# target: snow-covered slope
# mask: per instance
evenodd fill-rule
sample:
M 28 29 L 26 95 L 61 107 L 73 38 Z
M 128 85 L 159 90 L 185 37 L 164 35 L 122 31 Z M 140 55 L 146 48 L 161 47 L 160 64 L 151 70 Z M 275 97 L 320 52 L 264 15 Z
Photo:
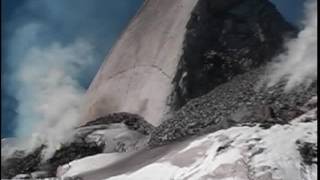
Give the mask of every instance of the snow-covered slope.
M 186 25 L 190 17 L 190 13 L 198 0 L 148 0 L 127 28 L 112 50 L 96 76 L 89 89 L 87 95 L 87 105 L 86 110 L 83 116 L 83 123 L 113 112 L 126 112 L 135 113 L 141 115 L 153 125 L 159 125 L 161 117 L 168 110 L 166 106 L 166 99 L 171 92 L 171 82 L 174 76 L 180 56 Z
M 83 112 L 80 126 L 70 131 L 75 135 L 66 142 L 48 149 L 47 142 L 41 141 L 30 151 L 15 151 L 17 143 L 1 142 L 8 147 L 1 150 L 11 157 L 2 157 L 3 162 L 1 174 L 1 178 L 24 177 L 79 177 L 90 180 L 112 179 L 181 180 L 187 179 L 194 180 L 202 179 L 227 180 L 231 179 L 244 180 L 296 180 L 301 179 L 312 180 L 316 178 L 317 142 L 316 98 L 309 99 L 317 94 L 316 81 L 308 87 L 298 87 L 290 92 L 284 93 L 282 88 L 285 82 L 281 82 L 270 88 L 264 87 L 265 65 L 281 48 L 284 35 L 295 34 L 295 29 L 285 21 L 269 1 L 250 0 L 146 0 L 144 5 L 122 35 L 97 74 L 87 93 L 87 102 Z M 44 156 L 49 151 L 51 156 Z
M 235 127 L 220 131 L 196 138 L 158 148 L 151 151 L 143 150 L 132 156 L 132 154 L 102 154 L 70 162 L 63 177 L 70 176 L 79 176 L 85 179 L 99 179 L 106 178 L 109 180 L 139 180 L 143 179 L 154 180 L 165 180 L 169 179 L 176 180 L 240 180 L 313 180 L 317 179 L 317 157 L 316 153 L 317 145 L 317 119 L 316 121 L 317 107 L 293 120 L 290 124 L 282 125 L 276 125 L 268 129 L 264 129 L 258 126 L 252 127 Z M 128 155 L 132 158 L 127 158 Z

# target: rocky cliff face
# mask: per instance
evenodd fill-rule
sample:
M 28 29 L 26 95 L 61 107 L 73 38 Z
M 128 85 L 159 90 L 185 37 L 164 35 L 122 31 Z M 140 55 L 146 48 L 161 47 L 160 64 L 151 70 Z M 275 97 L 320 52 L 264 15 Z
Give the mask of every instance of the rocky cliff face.
M 265 67 L 261 67 L 251 71 L 237 76 L 229 82 L 220 85 L 206 94 L 200 97 L 191 100 L 179 110 L 177 111 L 169 118 L 156 128 L 150 141 L 150 146 L 157 146 L 183 139 L 190 136 L 204 134 L 222 129 L 226 129 L 235 126 L 253 126 L 258 125 L 264 128 L 269 128 L 274 125 L 280 124 L 284 125 L 289 123 L 294 118 L 306 112 L 308 102 L 312 97 L 317 95 L 317 86 L 315 81 L 308 89 L 303 87 L 297 88 L 288 93 L 283 93 L 284 82 L 280 83 L 276 86 L 269 88 L 263 86 L 259 87 L 258 84 L 263 79 Z
M 191 99 L 203 95 L 218 85 L 232 79 L 235 75 L 243 73 L 269 61 L 281 48 L 284 37 L 294 34 L 296 30 L 285 21 L 269 1 L 247 0 L 224 1 L 218 0 L 213 1 L 207 0 L 184 0 L 168 1 L 151 0 L 146 2 L 140 12 L 132 21 L 115 46 L 102 66 L 88 91 L 87 111 L 84 116 L 84 122 L 92 120 L 109 113 L 118 112 L 128 112 L 138 114 L 145 118 L 148 122 L 156 126 L 160 124 L 165 115 L 179 108 Z
M 150 123 L 156 126 L 160 124 L 162 118 L 169 110 L 166 100 L 171 92 L 172 86 L 171 82 L 174 76 L 180 56 L 187 23 L 191 12 L 198 0 L 147 0 L 140 11 L 132 21 L 120 38 L 104 62 L 92 83 L 87 93 L 87 102 L 83 119 L 84 123 L 114 112 L 127 112 L 137 114 L 143 117 Z
M 148 0 L 122 35 L 97 74 L 87 93 L 87 105 L 83 115 L 82 124 L 74 130 L 74 137 L 66 143 L 60 145 L 49 159 L 44 159 L 43 154 L 46 150 L 46 145 L 41 145 L 32 152 L 27 152 L 19 150 L 7 157 L 2 157 L 1 178 L 21 178 L 54 177 L 86 179 L 185 179 L 222 179 L 235 178 L 243 180 L 316 179 L 317 147 L 316 137 L 317 109 L 317 86 L 315 81 L 309 88 L 299 87 L 288 93 L 283 93 L 284 81 L 269 88 L 258 82 L 263 79 L 267 64 L 275 54 L 280 53 L 285 38 L 296 35 L 296 29 L 285 21 L 270 2 L 266 0 Z M 13 146 L 2 140 L 2 145 L 9 145 L 2 152 Z M 155 170 L 163 172 L 158 176 L 154 175 Z
M 228 81 L 238 74 L 246 72 L 268 62 L 275 54 L 280 52 L 285 37 L 291 36 L 295 34 L 295 28 L 285 21 L 273 5 L 269 1 L 253 0 L 215 1 L 207 0 L 200 0 L 193 11 L 187 25 L 183 48 L 183 54 L 180 59 L 177 72 L 174 81 L 174 90 L 172 94 L 172 105 L 174 109 L 178 109 L 192 98 L 198 97 L 206 93 L 214 88 L 218 85 Z

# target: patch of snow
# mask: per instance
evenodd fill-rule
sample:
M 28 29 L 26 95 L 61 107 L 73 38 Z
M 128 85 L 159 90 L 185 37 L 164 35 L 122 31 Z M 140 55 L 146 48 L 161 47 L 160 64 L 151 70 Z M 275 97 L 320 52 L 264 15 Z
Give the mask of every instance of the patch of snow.
M 214 179 L 237 179 L 246 180 L 250 177 L 257 178 L 267 177 L 271 179 L 298 180 L 305 179 L 311 180 L 316 179 L 316 168 L 313 166 L 305 168 L 301 165 L 302 160 L 297 149 L 295 142 L 299 139 L 303 139 L 316 144 L 316 136 L 317 130 L 316 121 L 306 123 L 302 123 L 300 120 L 306 117 L 315 115 L 315 110 L 313 110 L 296 119 L 290 125 L 276 125 L 268 129 L 262 129 L 258 126 L 254 127 L 236 127 L 210 134 L 192 142 L 182 150 L 177 153 L 176 157 L 184 154 L 184 158 L 198 157 L 195 161 L 190 164 L 186 164 L 182 167 L 176 165 L 165 172 L 165 176 L 161 177 L 152 176 L 150 179 L 205 179 L 211 177 Z M 152 174 L 152 172 L 160 172 L 167 168 L 162 167 L 168 167 L 168 163 L 174 164 L 175 156 L 162 162 L 162 166 L 157 163 L 152 166 L 144 167 L 136 172 L 130 174 L 126 176 L 118 176 L 124 179 L 129 179 L 139 177 L 144 174 Z M 234 172 L 230 172 L 225 168 L 221 174 L 220 170 L 224 166 L 234 168 Z M 225 151 L 217 152 L 218 148 L 230 143 Z M 194 148 L 199 148 L 191 153 L 184 153 Z M 209 143 L 210 147 L 202 146 Z M 118 177 L 112 177 L 111 179 L 118 179 Z M 198 152 L 202 152 L 200 157 Z
M 296 141 L 301 140 L 308 142 L 317 144 L 317 120 L 307 122 L 302 119 L 316 116 L 317 109 L 315 108 L 295 119 L 290 124 L 282 125 L 275 125 L 268 129 L 263 129 L 258 126 L 252 127 L 234 127 L 227 129 L 218 131 L 207 135 L 183 142 L 172 144 L 168 151 L 164 153 L 161 157 L 140 166 L 138 164 L 142 162 L 135 158 L 142 158 L 136 155 L 128 159 L 124 159 L 131 155 L 127 153 L 121 153 L 103 154 L 90 157 L 71 162 L 71 167 L 64 176 L 82 176 L 88 179 L 95 179 L 95 175 L 104 174 L 108 168 L 112 167 L 113 163 L 118 162 L 116 167 L 120 168 L 127 163 L 133 164 L 138 166 L 120 173 L 111 175 L 105 178 L 109 180 L 139 180 L 143 179 L 156 180 L 203 180 L 207 179 L 220 180 L 250 180 L 254 179 L 275 180 L 317 180 L 317 164 L 309 165 L 305 165 L 297 148 Z M 93 169 L 97 170 L 92 173 Z M 145 151 L 140 152 L 145 154 Z
M 110 153 L 115 151 L 119 143 L 123 144 L 123 148 L 127 151 L 137 150 L 145 146 L 149 138 L 149 137 L 142 134 L 136 131 L 128 129 L 126 125 L 122 123 L 115 123 L 117 124 L 103 125 L 96 125 L 92 127 L 86 127 L 80 128 L 78 129 L 78 133 L 79 135 L 88 133 L 85 140 L 87 142 L 94 142 L 99 145 L 99 144 L 104 143 L 105 147 L 104 152 L 106 153 Z
M 163 180 L 167 180 L 172 179 L 172 176 L 179 168 L 168 163 L 154 163 L 147 166 L 142 169 L 135 172 L 131 174 L 126 174 L 109 178 L 107 179 L 110 180 L 139 180 L 146 179 L 150 180 L 154 179 Z
M 59 166 L 59 171 L 57 172 L 57 176 L 62 178 L 75 176 L 84 173 L 96 170 L 112 164 L 117 161 L 125 158 L 133 154 L 131 153 L 101 153 L 103 154 L 98 154 L 93 156 L 89 156 L 78 160 L 73 161 L 60 167 Z

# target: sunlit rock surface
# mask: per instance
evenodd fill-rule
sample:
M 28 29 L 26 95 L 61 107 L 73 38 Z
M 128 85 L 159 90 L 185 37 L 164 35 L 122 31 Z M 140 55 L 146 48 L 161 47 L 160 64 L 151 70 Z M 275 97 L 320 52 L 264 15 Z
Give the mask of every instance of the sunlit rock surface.
M 142 116 L 154 125 L 159 125 L 161 117 L 168 111 L 166 104 L 166 99 L 170 93 L 172 88 L 171 82 L 174 76 L 180 56 L 187 22 L 190 18 L 190 14 L 197 0 L 147 0 L 139 12 L 124 32 L 112 50 L 96 76 L 88 91 L 87 98 L 87 110 L 83 118 L 83 122 L 89 121 L 113 112 L 128 112 L 138 114 Z
M 299 87 L 288 93 L 283 93 L 283 82 L 269 89 L 258 83 L 264 75 L 265 65 L 276 53 L 282 51 L 283 35 L 295 34 L 295 29 L 288 24 L 268 1 L 251 0 L 147 0 L 123 33 L 97 74 L 87 93 L 87 101 L 80 126 L 72 130 L 74 137 L 52 149 L 52 157 L 45 159 L 41 154 L 47 150 L 43 142 L 29 151 L 19 150 L 14 146 L 27 143 L 14 140 L 2 140 L 2 152 L 7 155 L 1 157 L 1 178 L 52 177 L 76 177 L 89 180 L 112 179 L 126 180 L 137 179 L 164 180 L 168 179 L 179 180 L 189 179 L 194 180 L 208 179 L 219 180 L 312 180 L 316 179 L 317 157 L 317 118 L 317 89 L 315 81 L 309 88 Z
M 218 0 L 213 1 L 207 0 L 148 0 L 126 29 L 102 65 L 87 93 L 87 101 L 83 117 L 83 123 L 114 112 L 127 112 L 141 115 L 152 125 L 157 126 L 174 110 L 178 109 L 191 99 L 203 95 L 219 85 L 228 81 L 238 74 L 244 73 L 269 61 L 276 53 L 280 52 L 284 37 L 295 33 L 295 28 L 285 21 L 277 10 L 269 1 L 249 0 L 232 0 L 228 1 Z

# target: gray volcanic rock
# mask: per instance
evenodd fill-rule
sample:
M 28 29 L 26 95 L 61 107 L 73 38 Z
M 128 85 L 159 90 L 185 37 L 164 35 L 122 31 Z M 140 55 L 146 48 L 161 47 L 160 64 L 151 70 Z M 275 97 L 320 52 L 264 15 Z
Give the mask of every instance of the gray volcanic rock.
M 91 121 L 80 127 L 92 126 L 95 125 L 99 125 L 103 124 L 105 125 L 107 124 L 122 123 L 128 127 L 128 129 L 136 131 L 141 133 L 142 134 L 147 135 L 151 133 L 153 131 L 154 127 L 153 125 L 144 120 L 144 118 L 138 115 L 124 112 L 119 112 L 121 113 L 112 113 L 102 117 L 95 119 L 97 120 Z
M 72 143 L 62 145 L 61 148 L 56 151 L 52 157 L 47 160 L 43 162 L 43 158 L 42 153 L 45 150 L 46 146 L 42 145 L 31 152 L 27 154 L 22 151 L 18 151 L 15 153 L 20 155 L 15 155 L 15 154 L 11 157 L 2 162 L 1 167 L 1 178 L 6 178 L 4 179 L 12 178 L 17 175 L 22 174 L 28 174 L 34 178 L 37 177 L 55 177 L 57 167 L 62 164 L 68 163 L 68 162 L 88 156 L 103 152 L 104 145 L 98 145 L 94 143 L 84 143 L 70 142 Z
M 303 87 L 297 88 L 287 93 L 283 92 L 284 82 L 280 83 L 273 87 L 269 88 L 263 86 L 259 87 L 259 80 L 263 79 L 264 72 L 264 66 L 244 74 L 236 76 L 230 81 L 217 87 L 207 94 L 198 98 L 192 99 L 184 106 L 165 121 L 153 132 L 150 142 L 150 146 L 157 146 L 188 137 L 194 135 L 198 135 L 223 129 L 236 125 L 245 125 L 254 126 L 259 123 L 263 128 L 268 128 L 275 124 L 285 124 L 290 120 L 304 113 L 309 100 L 313 97 L 317 95 L 317 87 L 315 81 L 307 90 Z
M 80 126 L 74 130 L 75 138 L 60 146 L 49 159 L 44 160 L 42 154 L 47 148 L 44 144 L 29 154 L 23 151 L 17 151 L 12 157 L 2 158 L 1 173 L 2 178 L 22 177 L 52 177 L 58 174 L 64 175 L 64 170 L 81 168 L 81 160 L 88 163 L 93 159 L 97 161 L 96 167 L 102 167 L 106 159 L 112 166 L 108 173 L 114 174 L 117 168 L 124 170 L 122 166 L 134 166 L 131 172 L 135 172 L 139 167 L 149 172 L 144 159 L 138 157 L 148 157 L 162 167 L 166 167 L 168 159 L 174 165 L 183 168 L 188 164 L 199 166 L 193 156 L 199 156 L 200 149 L 204 150 L 200 157 L 209 158 L 216 166 L 212 175 L 207 172 L 203 175 L 191 172 L 194 167 L 176 177 L 184 179 L 189 177 L 220 178 L 242 177 L 248 175 L 244 179 L 254 179 L 259 176 L 250 176 L 249 171 L 253 168 L 259 172 L 275 166 L 270 165 L 263 167 L 250 161 L 256 157 L 260 158 L 269 152 L 281 152 L 283 156 L 291 158 L 292 155 L 301 155 L 303 167 L 313 166 L 317 160 L 317 144 L 307 139 L 314 136 L 315 129 L 313 125 L 316 119 L 313 115 L 300 118 L 292 125 L 290 121 L 315 108 L 317 99 L 311 99 L 317 95 L 316 81 L 307 89 L 300 87 L 288 93 L 283 93 L 284 81 L 270 88 L 265 87 L 263 82 L 259 83 L 265 73 L 266 63 L 282 50 L 281 46 L 285 36 L 295 35 L 296 30 L 282 18 L 273 5 L 268 0 L 148 0 L 124 32 L 98 73 L 90 87 L 87 94 L 87 106 Z M 183 141 L 182 153 L 174 148 L 169 150 L 162 160 L 152 154 L 160 150 L 155 147 L 191 137 L 212 133 L 207 136 L 198 138 L 197 142 L 205 142 L 190 149 Z M 287 156 L 277 146 L 267 146 L 272 141 L 273 133 L 279 133 L 283 135 L 296 135 L 294 145 L 295 150 Z M 310 137 L 304 139 L 303 128 L 307 127 Z M 223 156 L 227 151 L 230 158 L 241 157 L 234 162 Z M 220 162 L 209 156 L 210 154 L 227 161 Z M 201 169 L 208 169 L 209 164 L 201 163 Z M 262 178 L 272 178 L 268 171 Z M 70 162 L 76 162 L 76 167 L 71 167 Z M 82 171 L 73 170 L 72 174 L 78 174 Z M 61 173 L 57 173 L 57 167 L 61 167 Z M 251 137 L 256 132 L 260 132 L 256 137 Z M 127 165 L 124 156 L 131 162 Z M 280 138 L 275 144 L 282 143 Z M 267 145 L 263 147 L 260 141 Z M 286 136 L 285 141 L 291 139 Z M 93 173 L 87 177 L 94 177 Z M 164 146 L 163 151 L 169 146 Z M 137 160 L 139 165 L 135 167 Z
M 32 172 L 38 170 L 40 162 L 41 162 L 41 153 L 44 147 L 45 146 L 41 146 L 41 147 L 35 149 L 32 153 L 28 154 L 26 154 L 22 151 L 18 151 L 9 158 L 5 160 L 5 161 L 1 163 L 1 179 L 6 179 L 11 178 L 19 174 L 27 174 Z
M 317 144 L 308 142 L 304 142 L 299 140 L 295 143 L 298 145 L 298 149 L 302 158 L 303 158 L 303 162 L 308 165 L 316 164 L 317 162 Z
M 43 161 L 43 153 L 47 147 L 43 145 L 28 154 L 23 151 L 17 151 L 9 158 L 2 161 L 1 168 L 1 178 L 11 178 L 15 176 L 21 177 L 27 175 L 34 178 L 37 177 L 55 177 L 57 169 L 60 166 L 68 163 L 74 160 L 80 159 L 89 156 L 105 152 L 109 153 L 116 152 L 126 152 L 145 147 L 148 137 L 155 128 L 140 116 L 128 113 L 114 113 L 90 122 L 79 128 L 75 129 L 75 135 L 72 141 L 61 145 L 48 160 Z
M 274 6 L 268 0 L 173 0 L 148 0 L 131 22 L 118 41 L 94 79 L 87 93 L 86 111 L 83 112 L 83 124 L 111 113 L 118 112 L 127 112 L 140 115 L 153 126 L 159 126 L 164 118 L 174 110 L 178 109 L 191 99 L 205 94 L 218 85 L 228 81 L 236 75 L 246 72 L 270 60 L 277 53 L 281 51 L 284 36 L 295 35 L 296 30 L 284 20 Z
M 178 69 L 174 80 L 175 88 L 172 95 L 171 104 L 174 109 L 178 109 L 188 101 L 193 98 L 203 95 L 219 85 L 232 79 L 235 75 L 243 73 L 255 68 L 271 60 L 273 56 L 280 52 L 285 37 L 291 36 L 297 33 L 295 28 L 284 20 L 273 4 L 265 0 L 235 0 L 231 1 L 207 0 L 200 0 L 193 11 L 190 19 L 187 25 L 187 30 L 184 41 L 183 54 L 179 62 Z
M 87 143 L 90 142 L 94 142 L 98 144 L 105 144 L 104 152 L 110 153 L 115 152 L 126 152 L 135 151 L 144 147 L 145 147 L 147 142 L 150 137 L 151 133 L 154 131 L 154 127 L 138 115 L 127 113 L 121 112 L 123 113 L 113 113 L 108 115 L 89 122 L 77 129 L 76 137 L 79 141 L 81 139 Z
M 303 158 L 303 162 L 307 164 L 308 165 L 317 164 L 318 160 L 318 155 L 317 151 L 318 149 L 318 145 L 314 143 L 306 142 L 302 142 L 298 141 L 297 143 L 298 145 L 298 149 L 302 158 Z

